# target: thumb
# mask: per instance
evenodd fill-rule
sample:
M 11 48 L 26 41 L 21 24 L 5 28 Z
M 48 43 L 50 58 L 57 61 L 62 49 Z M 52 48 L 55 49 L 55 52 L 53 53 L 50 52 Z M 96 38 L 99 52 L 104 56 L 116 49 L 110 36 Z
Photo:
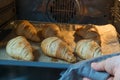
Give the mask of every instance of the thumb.
M 103 62 L 93 63 L 92 62 L 91 67 L 97 71 L 105 71 L 105 61 L 101 61 Z

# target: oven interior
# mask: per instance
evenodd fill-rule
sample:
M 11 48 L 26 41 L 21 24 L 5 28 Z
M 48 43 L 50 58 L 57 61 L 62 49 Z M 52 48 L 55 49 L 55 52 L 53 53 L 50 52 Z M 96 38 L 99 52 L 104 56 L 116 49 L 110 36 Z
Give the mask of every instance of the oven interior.
M 77 24 L 105 24 L 110 23 L 114 24 L 118 31 L 119 33 L 120 15 L 120 1 L 116 0 L 91 0 L 93 1 L 85 0 L 62 0 L 64 1 L 58 0 L 34 0 L 36 1 L 30 0 L 15 0 L 17 1 L 11 0 L 10 1 L 4 0 L 6 1 L 1 0 L 0 13 L 0 29 L 3 33 L 5 31 L 2 31 L 5 26 L 11 22 L 9 21 L 16 20 L 23 20 L 36 21 L 45 22 L 60 23 Z
M 119 34 L 120 32 L 120 1 L 118 0 L 0 0 L 0 38 L 0 42 L 5 39 L 8 35 L 12 30 L 12 29 L 9 25 L 12 21 L 17 20 L 28 20 L 36 23 L 41 22 L 46 23 L 50 23 L 69 24 L 95 24 L 99 25 L 104 24 L 113 24 L 118 32 Z M 35 71 L 38 71 L 38 69 L 29 67 L 30 68 L 22 67 L 22 70 L 21 69 L 21 67 L 16 66 L 14 66 L 18 68 L 15 68 L 11 66 L 9 68 L 5 66 L 1 67 L 1 68 L 3 72 L 6 71 L 5 73 L 8 75 L 6 72 L 9 72 L 5 70 L 3 69 L 12 69 L 11 77 L 11 78 L 16 76 L 12 76 L 12 74 L 17 74 L 17 70 L 19 74 L 23 73 L 22 71 L 24 70 L 26 70 L 24 73 L 25 75 L 29 75 L 27 74 L 31 72 L 28 70 L 31 70 L 32 75 L 36 73 Z M 61 72 L 61 69 L 49 69 L 48 67 L 46 68 L 40 69 L 39 72 L 41 72 L 48 76 L 49 77 L 45 79 L 42 76 L 43 80 L 54 79 L 58 79 L 59 74 L 57 74 Z M 51 74 L 52 75 L 47 74 L 47 72 L 48 70 Z M 39 78 L 38 76 L 34 75 Z M 28 79 L 25 79 L 25 80 L 29 80 Z M 32 69 L 33 69 L 34 69 L 33 72 Z M 40 73 L 39 73 L 39 74 L 43 75 Z M 56 77 L 54 76 L 55 74 L 56 76 Z M 32 80 L 33 79 L 29 79 L 30 80 Z M 25 78 L 27 77 L 22 77 Z M 45 70 L 46 72 L 44 72 Z M 17 80 L 16 78 L 15 80 Z M 53 77 L 50 77 L 51 76 Z

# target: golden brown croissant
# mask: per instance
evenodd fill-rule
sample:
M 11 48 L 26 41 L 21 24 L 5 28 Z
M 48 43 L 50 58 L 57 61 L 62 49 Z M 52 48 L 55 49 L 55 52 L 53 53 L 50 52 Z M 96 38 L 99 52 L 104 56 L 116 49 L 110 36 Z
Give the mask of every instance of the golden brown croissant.
M 100 40 L 101 44 L 100 44 L 102 52 L 104 55 L 109 54 L 116 53 L 120 52 L 120 47 L 118 38 L 117 33 L 117 32 L 114 26 L 110 24 L 106 24 L 108 25 L 94 25 L 94 29 L 95 27 L 94 31 L 97 33 L 98 33 L 99 36 L 98 36 Z
M 6 51 L 8 54 L 9 55 L 14 58 L 16 59 L 29 61 L 34 60 L 34 57 L 32 52 L 33 52 L 32 48 L 29 42 L 22 36 L 18 36 L 18 37 L 12 39 L 8 42 L 6 47 Z
M 90 39 L 86 40 L 88 39 L 84 40 L 80 40 L 76 45 L 76 47 L 75 51 L 78 56 L 83 59 L 89 59 L 95 57 L 101 56 L 102 55 L 100 47 L 94 40 Z
M 70 31 L 64 30 L 60 32 L 61 33 L 56 36 L 58 37 L 62 40 L 66 42 L 72 49 L 74 51 L 76 44 L 74 40 L 75 39 L 74 35 L 75 31 Z
M 76 30 L 76 34 L 86 39 L 90 39 L 95 38 L 98 36 L 99 36 L 94 30 L 94 28 L 95 30 L 94 25 L 88 24 L 90 25 L 82 25 L 81 28 L 80 28 Z
M 117 53 L 120 52 L 120 47 L 117 35 L 117 32 L 114 26 L 110 24 L 105 24 L 107 25 L 85 25 L 77 30 L 76 33 L 84 38 L 90 39 L 94 39 L 101 47 L 101 50 L 104 55 L 113 53 Z
M 42 34 L 44 38 L 53 37 L 57 37 L 64 41 L 70 46 L 72 46 L 70 47 L 74 50 L 76 44 L 75 44 L 74 40 L 74 36 L 73 36 L 75 32 L 76 31 L 74 31 L 60 30 L 59 26 L 58 26 L 55 24 L 45 24 L 47 25 L 43 26 Z
M 17 35 L 23 36 L 30 40 L 37 42 L 40 42 L 40 39 L 37 34 L 37 30 L 35 28 L 29 21 L 25 20 L 21 21 L 16 22 L 18 21 L 14 22 L 14 27 L 15 25 Z
M 72 51 L 70 47 L 69 49 L 69 47 L 65 42 L 60 39 L 56 37 L 50 37 L 48 38 L 43 41 L 42 40 L 41 46 L 43 53 L 49 56 L 54 57 L 65 60 L 66 61 L 71 62 L 75 62 L 76 61 L 76 57 L 74 56 Z
M 56 37 L 60 32 L 60 31 L 59 27 L 55 24 L 51 24 L 53 23 L 49 24 L 45 24 L 43 27 L 42 32 L 42 36 L 45 38 L 52 37 Z

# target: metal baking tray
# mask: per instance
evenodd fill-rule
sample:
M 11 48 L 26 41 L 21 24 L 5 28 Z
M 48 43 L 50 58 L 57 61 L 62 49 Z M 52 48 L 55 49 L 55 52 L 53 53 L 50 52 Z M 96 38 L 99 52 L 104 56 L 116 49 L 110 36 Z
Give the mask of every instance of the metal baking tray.
M 72 63 L 68 63 L 68 62 L 62 60 L 49 57 L 45 55 L 44 54 L 41 49 L 40 47 L 40 43 L 33 42 L 28 40 L 32 46 L 34 50 L 35 49 L 36 50 L 35 54 L 37 57 L 35 61 L 23 61 L 14 59 L 9 56 L 6 52 L 6 43 L 11 39 L 17 36 L 15 32 L 15 31 L 14 27 L 8 25 L 6 29 L 12 29 L 11 33 L 6 36 L 8 37 L 4 38 L 6 39 L 0 40 L 0 65 L 4 65 L 19 66 L 24 66 L 37 67 L 56 68 L 65 69 L 69 67 Z M 81 25 L 79 24 L 66 24 L 54 23 L 57 24 L 60 28 L 61 26 L 63 30 L 64 29 L 71 31 L 69 30 L 75 30 L 75 26 L 77 25 Z M 30 21 L 30 23 L 32 23 L 38 31 L 39 30 L 44 26 L 42 25 L 48 24 L 48 22 L 44 22 Z M 118 36 L 119 38 L 120 40 L 120 35 Z M 22 20 L 18 20 L 16 21 L 20 21 Z M 1 47 L 1 43 L 3 43 L 2 45 Z M 81 59 L 78 60 L 81 61 Z
M 37 67 L 41 67 L 54 68 L 58 68 L 63 69 L 68 68 L 71 63 L 69 63 L 65 61 L 62 60 L 49 57 L 43 54 L 40 48 L 40 43 L 36 43 L 36 42 L 29 41 L 34 49 L 36 50 L 36 54 L 38 58 L 34 61 L 22 61 L 11 58 L 6 52 L 6 43 L 11 39 L 17 36 L 14 30 L 12 30 L 12 31 L 9 35 L 8 34 L 6 38 L 1 41 L 0 42 L 5 43 L 5 44 L 0 47 L 0 65 L 4 65 L 19 66 L 26 66 Z M 37 26 L 36 28 L 38 29 L 42 26 L 40 25 L 46 24 L 48 23 L 45 23 L 41 22 L 43 23 L 39 22 L 33 21 L 30 23 L 32 23 L 36 26 Z M 72 31 L 72 27 L 69 27 L 69 26 L 69 24 L 64 24 L 67 26 L 68 26 L 67 28 L 66 26 L 66 30 L 68 27 L 68 29 L 70 28 Z M 62 27 L 64 27 L 63 25 Z
M 37 57 L 39 57 L 37 61 L 22 61 L 11 58 L 9 55 L 7 55 L 5 47 L 4 48 L 0 48 L 0 65 L 9 65 L 14 66 L 12 65 L 17 66 L 24 66 L 37 67 L 41 67 L 56 68 L 67 68 L 70 64 L 64 61 L 60 60 L 57 59 L 56 61 L 52 58 L 45 56 L 41 51 L 38 44 L 32 43 L 33 48 L 35 48 L 38 52 L 39 56 Z

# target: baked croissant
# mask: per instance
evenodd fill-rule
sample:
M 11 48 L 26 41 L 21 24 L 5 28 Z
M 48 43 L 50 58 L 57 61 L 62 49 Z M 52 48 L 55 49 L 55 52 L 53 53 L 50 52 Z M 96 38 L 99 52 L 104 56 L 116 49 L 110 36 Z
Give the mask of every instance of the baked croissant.
M 55 24 L 45 24 L 43 27 L 42 32 L 42 36 L 45 38 L 52 37 L 56 37 L 59 33 L 60 35 L 60 30 L 58 26 Z
M 94 25 L 88 24 L 90 25 L 82 25 L 80 29 L 79 27 L 76 31 L 76 34 L 86 39 L 90 39 L 95 38 L 100 35 L 96 34 L 98 33 L 94 31 L 95 27 L 94 29 Z
M 17 35 L 23 36 L 30 40 L 37 42 L 40 42 L 40 39 L 37 34 L 37 30 L 35 28 L 29 21 L 25 20 L 21 21 L 15 21 L 14 23 L 14 27 L 15 25 Z
M 42 34 L 44 38 L 53 37 L 57 37 L 64 41 L 70 46 L 72 46 L 70 47 L 74 50 L 76 44 L 75 44 L 74 40 L 74 36 L 73 36 L 75 32 L 76 31 L 74 31 L 60 30 L 59 26 L 58 26 L 55 24 L 45 24 L 47 25 L 43 26 Z
M 34 57 L 32 52 L 33 52 L 32 48 L 28 41 L 22 36 L 18 36 L 18 37 L 12 39 L 8 42 L 6 47 L 6 51 L 8 54 L 9 55 L 14 58 L 20 60 L 24 60 L 29 61 L 34 60 Z
M 70 47 L 69 49 L 69 47 L 65 42 L 60 39 L 56 37 L 50 37 L 42 41 L 41 46 L 42 50 L 45 55 L 57 58 L 62 59 L 69 62 L 75 62 L 76 61 L 76 57 L 74 56 L 72 51 Z
M 117 32 L 115 28 L 112 24 L 108 24 L 104 25 L 85 25 L 80 28 L 76 31 L 76 33 L 84 38 L 90 39 L 94 39 L 98 44 L 99 42 L 100 47 L 101 45 L 101 50 L 104 55 L 109 54 L 116 53 L 120 52 L 120 47 L 118 37 Z
M 99 36 L 98 37 L 100 41 L 100 44 L 102 52 L 104 55 L 109 54 L 117 53 L 120 52 L 120 46 L 119 42 L 116 28 L 111 24 L 108 24 L 104 25 L 94 25 L 94 29 L 95 27 L 94 31 L 97 33 L 98 33 Z
M 62 40 L 66 42 L 72 49 L 74 51 L 76 44 L 74 40 L 75 39 L 74 35 L 75 31 L 70 31 L 64 30 L 59 33 L 61 34 L 58 34 L 58 37 Z
M 90 39 L 86 40 L 88 39 L 84 40 L 80 40 L 76 45 L 75 53 L 81 58 L 84 59 L 88 59 L 100 56 L 102 55 L 100 47 L 94 40 Z

